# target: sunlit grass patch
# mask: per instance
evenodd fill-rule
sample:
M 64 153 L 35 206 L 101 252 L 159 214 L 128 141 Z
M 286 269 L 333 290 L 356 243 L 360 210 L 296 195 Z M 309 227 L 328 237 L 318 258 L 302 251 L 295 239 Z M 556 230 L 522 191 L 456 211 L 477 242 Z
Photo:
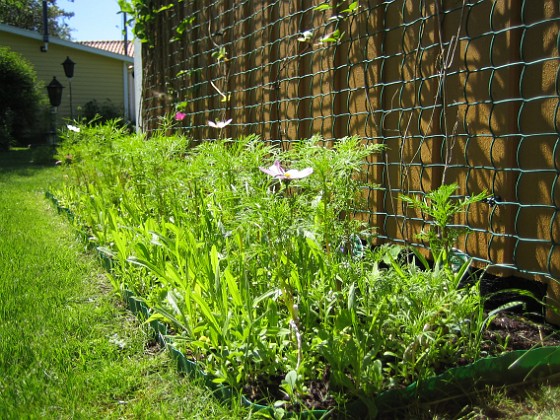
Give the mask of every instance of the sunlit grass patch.
M 87 253 L 65 218 L 59 216 L 44 194 L 47 187 L 61 183 L 61 171 L 53 165 L 47 167 L 30 164 L 31 150 L 18 150 L 0 154 L 0 417 L 4 419 L 17 418 L 136 418 L 146 416 L 152 418 L 188 418 L 203 414 L 209 418 L 225 418 L 230 412 L 207 395 L 206 391 L 177 375 L 175 364 L 165 351 L 150 352 L 151 332 L 134 318 L 112 294 L 104 272 L 95 257 Z

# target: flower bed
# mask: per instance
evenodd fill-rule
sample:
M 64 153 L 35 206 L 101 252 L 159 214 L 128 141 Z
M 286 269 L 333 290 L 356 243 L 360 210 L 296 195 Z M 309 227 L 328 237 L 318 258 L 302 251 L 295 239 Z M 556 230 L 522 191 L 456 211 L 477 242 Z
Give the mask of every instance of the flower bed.
M 202 143 L 192 148 L 186 138 L 128 136 L 113 125 L 69 131 L 58 153 L 64 157 L 65 184 L 52 191 L 59 204 L 74 216 L 72 220 L 92 245 L 110 262 L 110 277 L 116 292 L 129 291 L 148 308 L 149 321 L 164 323 L 173 330 L 173 348 L 195 363 L 214 384 L 230 390 L 233 396 L 249 393 L 255 403 L 269 405 L 278 411 L 347 410 L 355 400 L 372 415 L 377 412 L 376 396 L 426 380 L 459 362 L 479 360 L 487 318 L 476 282 L 460 287 L 468 262 L 453 270 L 447 241 L 441 245 L 434 268 L 411 265 L 396 246 L 371 247 L 374 231 L 351 214 L 363 205 L 360 200 L 373 186 L 365 182 L 364 161 L 380 147 L 362 144 L 357 138 L 344 138 L 328 149 L 318 137 L 295 144 L 291 151 L 280 151 L 253 137 Z M 455 187 L 441 191 L 444 196 Z

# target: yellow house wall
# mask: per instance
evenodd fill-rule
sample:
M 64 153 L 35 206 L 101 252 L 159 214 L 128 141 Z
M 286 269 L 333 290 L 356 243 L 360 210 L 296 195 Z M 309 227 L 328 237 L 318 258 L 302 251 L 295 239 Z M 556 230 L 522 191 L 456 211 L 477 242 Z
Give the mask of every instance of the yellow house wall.
M 69 84 L 61 64 L 68 56 L 76 63 L 74 76 L 71 82 L 74 117 L 78 117 L 80 108 L 90 101 L 94 99 L 101 103 L 108 99 L 115 105 L 120 112 L 124 114 L 124 86 L 123 67 L 128 64 L 126 62 L 81 50 L 55 44 L 51 42 L 46 53 L 39 51 L 43 41 L 24 37 L 13 33 L 0 32 L 0 45 L 8 47 L 24 56 L 35 68 L 39 79 L 45 86 L 52 80 L 53 76 L 65 87 L 61 104 L 58 110 L 58 117 L 63 120 L 70 117 L 70 93 Z

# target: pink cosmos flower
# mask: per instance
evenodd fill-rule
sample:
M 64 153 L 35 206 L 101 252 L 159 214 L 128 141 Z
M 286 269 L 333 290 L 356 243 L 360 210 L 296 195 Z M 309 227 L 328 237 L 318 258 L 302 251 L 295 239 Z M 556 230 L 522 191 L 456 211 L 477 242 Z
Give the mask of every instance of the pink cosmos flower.
M 268 168 L 260 167 L 259 168 L 261 171 L 277 179 L 283 180 L 300 179 L 307 177 L 313 173 L 313 168 L 309 167 L 301 170 L 293 169 L 287 170 L 281 166 L 280 162 L 277 159 L 272 166 Z
M 177 121 L 181 121 L 185 119 L 187 115 L 186 113 L 181 112 L 177 112 L 175 115 L 175 120 Z

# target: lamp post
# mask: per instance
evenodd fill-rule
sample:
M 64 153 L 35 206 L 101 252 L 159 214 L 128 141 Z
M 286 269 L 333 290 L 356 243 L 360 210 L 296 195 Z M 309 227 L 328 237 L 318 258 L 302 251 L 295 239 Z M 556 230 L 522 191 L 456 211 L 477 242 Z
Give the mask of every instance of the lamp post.
M 51 125 L 50 140 L 51 144 L 55 145 L 56 131 L 56 119 L 57 109 L 61 102 L 62 98 L 62 93 L 64 88 L 62 84 L 53 76 L 52 80 L 46 88 L 47 88 L 49 100 L 52 107 L 51 111 L 52 127 Z
M 69 85 L 70 105 L 70 116 L 72 120 L 74 119 L 73 115 L 72 92 L 71 81 L 74 75 L 74 68 L 76 63 L 74 62 L 67 56 L 66 60 L 62 63 L 63 69 L 64 67 L 64 72 L 68 80 Z

